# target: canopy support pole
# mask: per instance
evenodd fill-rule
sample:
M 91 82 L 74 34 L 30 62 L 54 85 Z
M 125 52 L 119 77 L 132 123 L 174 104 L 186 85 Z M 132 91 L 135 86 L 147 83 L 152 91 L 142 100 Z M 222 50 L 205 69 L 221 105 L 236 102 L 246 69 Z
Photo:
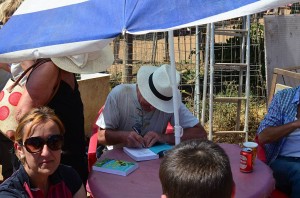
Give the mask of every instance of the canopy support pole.
M 176 81 L 176 71 L 174 45 L 174 40 L 173 31 L 168 31 L 169 51 L 171 66 L 171 81 L 173 96 L 174 116 L 175 124 L 174 129 L 175 141 L 175 145 L 179 144 L 180 143 L 180 139 L 182 135 L 182 128 L 179 124 L 179 115 L 180 93 L 177 86 Z

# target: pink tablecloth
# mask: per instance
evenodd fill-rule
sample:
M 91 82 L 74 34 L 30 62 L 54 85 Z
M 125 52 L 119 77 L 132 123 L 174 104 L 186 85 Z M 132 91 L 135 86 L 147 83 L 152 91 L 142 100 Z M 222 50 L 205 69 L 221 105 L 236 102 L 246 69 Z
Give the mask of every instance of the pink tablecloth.
M 162 191 L 158 175 L 158 172 L 161 159 L 139 162 L 139 168 L 135 171 L 126 177 L 94 171 L 90 173 L 88 181 L 89 187 L 91 192 L 95 198 L 122 198 L 126 197 L 135 198 L 160 198 Z M 256 160 L 254 170 L 252 173 L 242 173 L 239 171 L 240 157 L 240 152 L 241 148 L 237 145 L 229 144 L 220 144 L 221 147 L 224 148 L 230 159 L 234 180 L 236 184 L 236 198 L 261 198 L 268 197 L 274 188 L 274 180 L 272 176 L 272 172 L 270 168 L 258 159 Z M 120 149 L 115 149 L 105 153 L 101 158 L 108 157 L 130 161 L 134 161 L 129 157 Z

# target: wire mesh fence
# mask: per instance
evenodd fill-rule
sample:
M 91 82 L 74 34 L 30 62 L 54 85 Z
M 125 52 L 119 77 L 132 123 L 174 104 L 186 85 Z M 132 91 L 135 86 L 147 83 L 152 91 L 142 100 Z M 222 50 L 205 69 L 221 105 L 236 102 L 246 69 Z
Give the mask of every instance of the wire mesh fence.
M 168 32 L 152 33 L 142 35 L 124 35 L 117 38 L 111 44 L 114 51 L 115 60 L 113 65 L 107 71 L 111 76 L 111 88 L 122 83 L 135 83 L 138 69 L 143 65 L 156 65 L 169 64 L 170 59 L 169 55 Z M 201 101 L 195 101 L 196 66 L 196 58 L 198 55 L 200 62 L 200 70 L 199 74 L 200 84 L 199 90 L 200 98 L 202 98 L 205 51 L 206 25 L 199 26 L 197 33 L 195 27 L 186 28 L 174 31 L 174 40 L 176 68 L 181 74 L 181 82 L 179 87 L 181 91 L 183 101 L 186 105 L 195 115 L 199 115 L 199 109 L 201 109 Z M 264 31 L 263 16 L 271 14 L 292 14 L 299 13 L 300 7 L 299 3 L 294 4 L 260 13 L 251 16 L 251 28 L 250 33 L 251 37 L 250 58 L 250 98 L 250 116 L 249 123 L 250 139 L 252 139 L 256 130 L 266 111 L 266 91 L 265 74 L 264 51 Z M 240 52 L 241 44 L 240 38 L 236 36 L 215 35 L 215 62 L 240 62 L 241 56 Z M 220 70 L 215 72 L 215 81 L 214 88 L 216 94 L 233 95 L 237 93 L 239 72 L 228 70 Z M 214 107 L 218 116 L 214 119 L 214 125 L 228 130 L 234 125 L 236 112 L 232 106 L 216 106 Z M 242 22 L 241 18 L 237 18 L 216 23 L 216 27 L 232 29 L 242 27 Z M 242 139 L 242 137 L 235 137 L 227 141 L 231 142 L 237 139 Z M 196 44 L 199 48 L 199 54 L 196 53 Z M 247 83 L 243 82 L 243 86 Z M 199 42 L 196 42 L 197 38 Z

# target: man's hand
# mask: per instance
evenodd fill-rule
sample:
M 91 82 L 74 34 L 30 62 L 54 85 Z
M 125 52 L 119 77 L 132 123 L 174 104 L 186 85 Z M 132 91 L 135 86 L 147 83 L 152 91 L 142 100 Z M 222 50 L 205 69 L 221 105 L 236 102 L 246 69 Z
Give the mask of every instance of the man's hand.
M 165 142 L 163 136 L 163 134 L 160 134 L 153 131 L 150 131 L 146 133 L 144 137 L 145 146 L 147 147 L 151 147 L 152 146 L 157 142 Z
M 129 147 L 133 147 L 142 148 L 144 144 L 144 140 L 142 136 L 138 135 L 136 132 L 132 131 L 133 132 L 129 132 L 127 138 L 126 146 Z
M 99 129 L 98 132 L 98 142 L 99 144 L 108 145 L 116 145 L 120 144 L 123 146 L 137 148 L 150 147 L 154 145 L 157 142 L 163 143 L 170 142 L 168 139 L 170 135 L 163 134 L 157 133 L 154 131 L 148 131 L 144 136 L 144 137 L 138 134 L 137 132 L 133 131 L 118 131 Z M 174 140 L 174 134 L 173 136 L 172 134 L 173 138 Z

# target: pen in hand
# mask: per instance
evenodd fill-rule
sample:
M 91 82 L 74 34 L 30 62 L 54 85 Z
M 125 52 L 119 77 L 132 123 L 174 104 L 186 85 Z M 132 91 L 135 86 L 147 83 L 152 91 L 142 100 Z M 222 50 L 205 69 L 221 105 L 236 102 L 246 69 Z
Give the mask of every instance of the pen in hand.
M 140 131 L 137 127 L 133 126 L 132 125 L 132 129 L 139 135 L 142 136 Z M 142 147 L 145 148 L 146 147 L 144 143 L 142 143 Z

